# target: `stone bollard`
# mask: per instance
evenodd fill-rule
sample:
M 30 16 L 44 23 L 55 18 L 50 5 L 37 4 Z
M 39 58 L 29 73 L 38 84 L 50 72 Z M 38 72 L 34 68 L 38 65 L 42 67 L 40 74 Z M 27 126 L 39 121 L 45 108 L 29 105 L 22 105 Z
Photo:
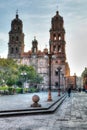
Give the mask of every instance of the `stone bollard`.
M 32 98 L 32 99 L 34 103 L 30 106 L 33 107 L 41 107 L 41 104 L 38 104 L 38 103 L 40 99 L 38 95 L 34 95 Z

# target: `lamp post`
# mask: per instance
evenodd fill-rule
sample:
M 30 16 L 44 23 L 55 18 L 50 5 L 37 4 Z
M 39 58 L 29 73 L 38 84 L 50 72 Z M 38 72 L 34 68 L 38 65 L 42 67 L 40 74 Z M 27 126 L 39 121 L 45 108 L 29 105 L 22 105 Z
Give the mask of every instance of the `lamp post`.
M 62 94 L 64 91 L 64 74 L 62 72 Z
M 59 80 L 58 85 L 58 96 L 60 96 L 60 73 L 62 68 L 60 66 L 57 68 L 58 74 L 58 82 Z
M 77 86 L 76 81 L 76 73 L 74 73 L 74 77 L 75 81 L 74 85 L 74 89 L 76 89 Z
M 23 88 L 24 88 L 24 84 L 23 86 L 24 82 L 25 80 L 26 82 L 26 77 L 27 73 L 26 72 L 22 72 L 21 75 L 23 77 L 22 84 L 22 93 L 24 93 Z
M 52 54 L 50 53 L 48 54 L 47 54 L 49 58 L 49 82 L 48 95 L 48 100 L 46 101 L 52 101 L 51 90 L 51 64 Z
M 49 41 L 50 48 L 49 49 L 49 53 L 45 54 L 48 56 L 49 60 L 49 84 L 48 93 L 48 97 L 47 101 L 52 101 L 51 90 L 51 65 L 52 55 L 53 55 L 55 54 L 51 53 L 51 41 Z
M 64 76 L 64 93 L 66 90 L 66 76 Z

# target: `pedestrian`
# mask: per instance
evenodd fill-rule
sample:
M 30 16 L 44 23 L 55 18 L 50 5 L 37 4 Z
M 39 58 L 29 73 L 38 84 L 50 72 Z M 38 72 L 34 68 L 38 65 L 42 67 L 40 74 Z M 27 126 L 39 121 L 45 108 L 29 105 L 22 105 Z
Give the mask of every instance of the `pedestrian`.
M 81 88 L 79 88 L 79 92 L 81 92 Z
M 68 97 L 70 97 L 71 93 L 71 87 L 69 87 L 67 91 L 68 93 Z

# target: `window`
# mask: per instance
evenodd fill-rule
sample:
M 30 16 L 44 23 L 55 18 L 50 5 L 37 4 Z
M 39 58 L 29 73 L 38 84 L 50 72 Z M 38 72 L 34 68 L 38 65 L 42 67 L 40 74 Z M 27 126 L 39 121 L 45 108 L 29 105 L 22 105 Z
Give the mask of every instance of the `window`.
M 20 27 L 18 27 L 18 30 L 20 30 Z
M 11 53 L 15 52 L 14 51 L 13 47 L 12 49 L 11 47 Z
M 53 37 L 54 40 L 56 40 L 56 34 L 54 34 Z
M 58 76 L 58 71 L 55 71 L 55 76 Z
M 55 82 L 55 87 L 58 87 L 58 82 Z
M 16 46 L 16 53 L 18 53 L 18 48 Z
M 16 35 L 16 41 L 20 40 L 19 39 L 18 35 L 17 37 Z
M 61 35 L 59 33 L 58 38 L 60 41 L 61 39 Z
M 58 52 L 61 52 L 61 47 L 62 46 L 58 45 Z
M 12 36 L 12 41 L 14 41 L 14 36 Z

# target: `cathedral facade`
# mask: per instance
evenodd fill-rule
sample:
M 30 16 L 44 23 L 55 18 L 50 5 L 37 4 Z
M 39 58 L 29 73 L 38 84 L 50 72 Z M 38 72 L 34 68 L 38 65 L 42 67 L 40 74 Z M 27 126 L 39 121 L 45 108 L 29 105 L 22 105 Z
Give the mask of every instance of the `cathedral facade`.
M 32 42 L 32 48 L 28 52 L 24 52 L 24 45 L 25 47 L 24 41 L 23 24 L 22 20 L 19 19 L 19 16 L 17 12 L 15 19 L 14 18 L 11 22 L 11 29 L 9 33 L 8 51 L 8 58 L 18 59 L 17 60 L 19 64 L 25 64 L 29 66 L 32 65 L 36 70 L 43 78 L 44 79 L 42 84 L 45 86 L 48 86 L 49 84 L 49 59 L 48 55 L 50 50 L 51 56 L 51 85 L 57 87 L 59 83 L 59 81 L 61 86 L 64 82 L 64 77 L 70 76 L 70 69 L 67 61 L 66 58 L 65 45 L 66 47 L 65 37 L 65 33 L 63 17 L 60 16 L 58 11 L 57 10 L 55 16 L 52 17 L 51 22 L 51 27 L 49 32 L 50 34 L 50 38 L 48 45 L 49 43 L 49 51 L 47 48 L 44 48 L 43 51 L 39 50 L 38 47 L 38 42 L 34 36 L 34 40 Z M 57 73 L 59 67 L 61 67 L 60 78 L 60 82 L 58 76 L 58 71 Z

